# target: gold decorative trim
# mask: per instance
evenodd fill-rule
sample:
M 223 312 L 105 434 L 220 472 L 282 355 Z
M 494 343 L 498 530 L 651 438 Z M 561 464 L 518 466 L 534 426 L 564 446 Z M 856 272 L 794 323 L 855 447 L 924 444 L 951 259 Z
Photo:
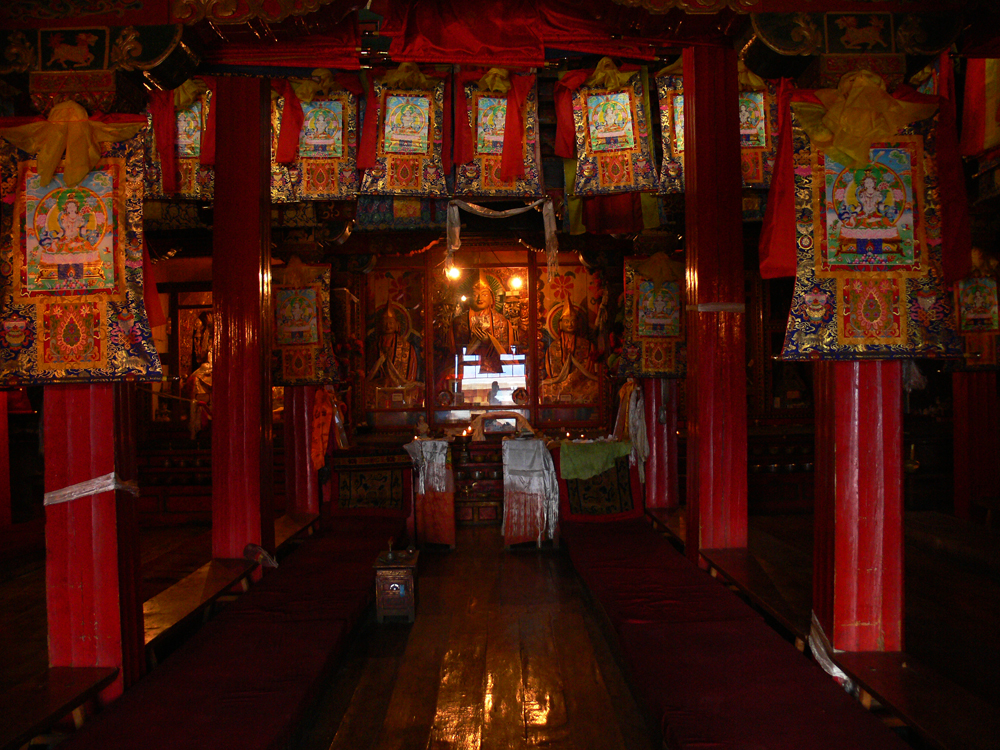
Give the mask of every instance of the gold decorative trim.
M 26 72 L 36 66 L 38 57 L 36 49 L 20 30 L 11 34 L 8 38 L 9 43 L 4 52 L 4 57 L 11 65 L 0 66 L 0 74 L 19 73 Z
M 612 0 L 615 4 L 632 8 L 641 8 L 652 14 L 665 14 L 675 9 L 679 9 L 687 13 L 696 14 L 716 13 L 727 8 L 738 13 L 747 13 L 760 3 L 760 0 Z
M 113 69 L 132 70 L 137 66 L 133 63 L 137 57 L 142 54 L 142 46 L 140 42 L 138 33 L 134 26 L 128 26 L 123 28 L 113 43 L 110 62 Z
M 190 25 L 206 19 L 210 22 L 225 24 L 243 23 L 256 18 L 268 22 L 280 22 L 291 16 L 301 16 L 316 11 L 321 7 L 328 4 L 333 0 L 272 0 L 268 3 L 263 0 L 173 0 L 172 17 L 174 21 Z M 268 8 L 277 5 L 273 12 Z

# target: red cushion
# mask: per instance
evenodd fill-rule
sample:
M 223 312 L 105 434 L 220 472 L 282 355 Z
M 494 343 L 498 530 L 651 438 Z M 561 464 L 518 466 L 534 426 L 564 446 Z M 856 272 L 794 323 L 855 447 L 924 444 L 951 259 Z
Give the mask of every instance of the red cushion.
M 621 648 L 631 677 L 653 715 L 661 717 L 665 743 L 669 748 L 766 748 L 770 750 L 844 750 L 904 750 L 907 746 L 811 661 L 759 619 L 715 622 L 681 623 L 623 623 L 620 632 Z

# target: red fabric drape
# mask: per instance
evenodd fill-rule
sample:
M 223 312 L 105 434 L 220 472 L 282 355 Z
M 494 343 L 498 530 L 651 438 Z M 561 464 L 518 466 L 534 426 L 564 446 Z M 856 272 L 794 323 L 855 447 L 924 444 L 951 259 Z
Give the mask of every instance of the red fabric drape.
M 206 51 L 205 62 L 215 65 L 256 65 L 274 67 L 324 68 L 346 70 L 360 70 L 360 35 L 356 22 L 357 14 L 351 14 L 329 33 L 320 35 L 300 36 L 291 41 L 263 44 L 231 42 Z
M 163 192 L 168 195 L 175 194 L 179 189 L 176 159 L 176 115 L 173 102 L 173 92 L 169 90 L 155 90 L 150 92 L 149 106 L 161 170 Z
M 528 94 L 535 81 L 535 75 L 516 76 L 513 79 L 513 84 L 507 96 L 506 116 L 500 175 L 501 179 L 508 180 L 523 177 L 525 173 L 523 152 L 524 146 L 524 124 L 523 115 Z
M 304 114 L 301 102 L 287 79 L 272 79 L 271 86 L 285 102 L 279 127 L 279 133 L 275 156 L 275 160 L 282 165 L 294 162 L 297 156 L 301 129 L 304 122 Z
M 557 121 L 557 129 L 554 150 L 556 155 L 565 158 L 576 158 L 575 127 L 573 118 L 572 103 L 573 95 L 584 83 L 593 72 L 593 69 L 569 71 L 559 79 L 555 85 L 553 95 Z
M 778 146 L 759 244 L 760 272 L 764 279 L 795 276 L 796 271 L 796 231 L 791 112 L 790 103 L 795 86 L 790 79 L 782 79 L 778 88 Z
M 959 149 L 962 156 L 975 156 L 984 150 L 985 133 L 986 69 L 986 59 L 969 59 L 967 63 L 963 109 L 961 141 Z
M 200 155 L 200 164 L 207 166 L 214 166 L 216 146 L 216 112 L 217 108 L 215 96 L 217 91 L 217 83 L 214 76 L 203 76 L 202 78 L 212 95 L 201 140 Z
M 393 37 L 390 47 L 390 56 L 397 61 L 516 67 L 537 67 L 544 64 L 544 51 L 535 3 L 530 0 L 506 0 L 502 2 L 464 2 L 460 0 L 440 0 L 434 3 L 411 3 L 401 8 L 399 3 L 391 3 L 382 33 Z

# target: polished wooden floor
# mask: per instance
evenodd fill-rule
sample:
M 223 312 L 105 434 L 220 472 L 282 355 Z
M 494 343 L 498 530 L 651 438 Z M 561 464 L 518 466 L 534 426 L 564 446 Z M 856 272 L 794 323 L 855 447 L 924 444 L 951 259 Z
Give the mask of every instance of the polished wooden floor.
M 504 551 L 497 527 L 459 528 L 456 550 L 422 550 L 418 584 L 418 614 L 414 624 L 396 623 L 377 625 L 371 615 L 358 631 L 345 659 L 304 729 L 298 750 L 358 750 L 570 748 L 602 750 L 644 750 L 655 746 L 566 556 L 552 549 Z
M 430 548 L 421 552 L 417 622 L 377 624 L 371 611 L 353 634 L 342 662 L 301 731 L 298 750 L 418 748 L 651 748 L 655 745 L 566 556 L 553 549 L 504 551 L 497 527 L 460 528 L 456 550 Z M 907 651 L 974 694 L 1000 709 L 1000 582 L 995 564 L 981 565 L 972 557 L 947 553 L 931 529 L 919 529 L 910 513 L 906 522 L 905 633 Z M 0 560 L 0 692 L 46 668 L 46 627 L 43 553 L 37 552 Z M 785 597 L 808 612 L 811 598 L 812 516 L 750 516 L 750 547 Z M 143 598 L 151 597 L 209 560 L 211 532 L 204 527 L 176 527 L 142 530 Z M 996 546 L 987 545 L 986 551 L 996 557 Z

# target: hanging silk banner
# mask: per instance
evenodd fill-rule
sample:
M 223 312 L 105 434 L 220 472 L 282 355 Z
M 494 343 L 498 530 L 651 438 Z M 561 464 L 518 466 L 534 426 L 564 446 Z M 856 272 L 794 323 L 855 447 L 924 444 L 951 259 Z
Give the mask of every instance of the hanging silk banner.
M 273 271 L 272 291 L 275 309 L 272 367 L 274 385 L 299 385 L 330 383 L 338 380 L 338 368 L 334 357 L 330 318 L 330 267 L 326 265 L 306 265 L 294 259 L 286 266 Z
M 889 135 L 882 134 L 865 148 L 852 139 L 858 129 L 841 131 L 828 127 L 837 111 L 835 102 L 827 108 L 822 133 L 845 139 L 822 150 L 811 143 L 802 126 L 811 129 L 825 110 L 814 105 L 793 108 L 797 248 L 797 275 L 782 355 L 786 359 L 880 359 L 958 356 L 961 350 L 951 322 L 950 301 L 942 285 L 940 213 L 937 170 L 934 152 L 937 116 L 913 121 Z M 878 81 L 856 80 L 850 85 L 841 84 L 845 100 L 857 106 L 868 96 L 876 112 L 888 98 Z M 836 95 L 835 90 L 820 90 L 828 99 Z M 868 121 L 856 113 L 851 117 L 854 123 Z
M 0 253 L 0 385 L 67 382 L 96 382 L 122 379 L 157 380 L 163 375 L 143 303 L 143 229 L 142 225 L 143 169 L 141 134 L 121 143 L 103 145 L 102 157 L 82 181 L 67 187 L 61 164 L 49 183 L 43 185 L 38 163 L 2 141 L 4 190 L 15 189 L 14 215 L 5 201 Z
M 184 83 L 185 94 L 177 93 L 174 98 L 176 103 L 171 116 L 175 119 L 174 164 L 177 174 L 177 192 L 169 194 L 165 187 L 165 177 L 163 170 L 169 164 L 161 159 L 159 145 L 156 140 L 160 135 L 154 125 L 154 117 L 150 115 L 150 125 L 145 134 L 145 186 L 147 198 L 178 198 L 212 200 L 214 193 L 214 168 L 209 164 L 202 164 L 202 143 L 213 93 L 198 80 Z
M 447 193 L 442 157 L 444 133 L 445 80 L 433 79 L 416 72 L 410 72 L 410 79 L 391 74 L 374 82 L 373 94 L 377 103 L 377 135 L 374 166 L 364 170 L 360 192 L 366 194 L 405 196 L 445 197 Z M 408 84 L 416 79 L 430 85 L 424 88 L 411 88 Z
M 539 166 L 541 162 L 538 137 L 538 102 L 534 76 L 513 76 L 518 83 L 516 87 L 508 79 L 506 74 L 492 85 L 489 76 L 477 81 L 460 82 L 468 110 L 467 120 L 472 142 L 468 161 L 459 164 L 456 175 L 455 196 L 526 197 L 539 197 L 543 194 Z M 504 148 L 512 148 L 515 143 L 520 146 L 519 175 L 505 177 L 503 173 Z M 508 108 L 517 103 L 518 93 L 522 93 L 524 101 L 517 115 L 508 117 Z M 506 146 L 507 128 L 520 127 L 520 136 Z M 458 116 L 460 124 L 464 115 L 460 110 Z
M 665 254 L 657 253 L 649 258 L 639 257 L 626 258 L 624 265 L 625 300 L 623 309 L 624 331 L 618 374 L 622 376 L 651 377 L 684 377 L 686 373 L 686 349 L 684 343 L 684 307 L 683 266 L 669 260 Z
M 605 57 L 591 80 L 598 78 L 597 85 L 583 85 L 574 93 L 572 105 L 577 157 L 574 192 L 578 197 L 649 190 L 657 189 L 657 178 L 651 153 L 646 99 L 641 72 L 619 73 Z M 609 87 L 609 81 L 625 81 Z M 610 69 L 601 70 L 606 63 Z

